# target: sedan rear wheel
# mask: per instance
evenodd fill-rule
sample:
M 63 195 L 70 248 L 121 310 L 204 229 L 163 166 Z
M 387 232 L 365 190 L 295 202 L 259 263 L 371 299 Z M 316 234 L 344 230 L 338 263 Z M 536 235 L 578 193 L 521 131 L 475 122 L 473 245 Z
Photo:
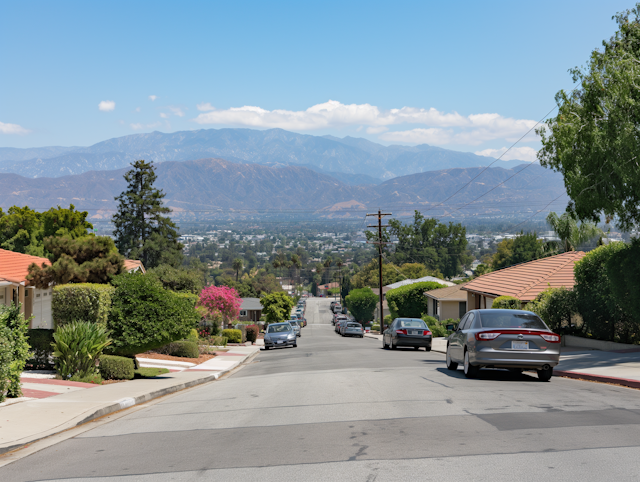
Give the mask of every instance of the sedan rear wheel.
M 464 373 L 467 378 L 476 378 L 478 374 L 479 370 L 479 367 L 474 366 L 470 364 L 469 357 L 469 352 L 465 350 L 464 359 Z
M 539 380 L 545 382 L 549 382 L 553 375 L 553 369 L 554 368 L 550 367 L 547 369 L 543 369 L 537 370 Z
M 447 345 L 446 358 L 446 365 L 447 369 L 452 370 L 457 370 L 458 366 L 458 363 L 454 362 L 451 358 L 449 350 L 449 348 Z

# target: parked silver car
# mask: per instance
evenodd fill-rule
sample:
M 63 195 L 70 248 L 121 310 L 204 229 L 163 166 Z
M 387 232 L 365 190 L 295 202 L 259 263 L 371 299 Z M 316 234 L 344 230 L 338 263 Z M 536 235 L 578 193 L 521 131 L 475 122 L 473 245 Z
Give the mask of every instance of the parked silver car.
M 295 332 L 297 337 L 301 337 L 301 323 L 296 319 L 292 319 L 290 320 L 287 321 L 291 324 Z
M 532 312 L 520 310 L 504 310 L 486 309 L 469 311 L 461 320 L 456 330 L 447 339 L 446 363 L 449 370 L 456 370 L 459 364 L 463 364 L 465 374 L 469 379 L 477 376 L 480 368 L 505 368 L 518 372 L 528 369 L 536 369 L 540 381 L 549 381 L 553 374 L 553 368 L 559 363 L 561 337 L 551 331 L 541 319 Z
M 342 328 L 341 332 L 342 336 L 357 336 L 363 339 L 364 335 L 364 331 L 362 325 L 356 322 L 348 321 Z
M 265 350 L 269 350 L 270 348 L 290 346 L 297 347 L 297 339 L 296 334 L 291 324 L 287 322 L 282 323 L 273 323 L 268 326 L 264 336 Z
M 418 351 L 420 347 L 424 347 L 426 351 L 431 351 L 432 343 L 432 334 L 425 322 L 421 319 L 417 318 L 396 318 L 389 327 L 384 331 L 382 344 L 385 349 L 390 347 L 395 350 L 398 346 L 411 347 Z

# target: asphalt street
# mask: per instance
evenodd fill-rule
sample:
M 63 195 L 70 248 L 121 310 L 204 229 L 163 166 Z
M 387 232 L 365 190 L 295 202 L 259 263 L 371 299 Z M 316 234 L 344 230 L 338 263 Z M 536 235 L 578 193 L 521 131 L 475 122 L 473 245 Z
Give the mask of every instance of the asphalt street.
M 297 347 L 262 351 L 252 363 L 227 378 L 176 395 L 0 468 L 2 482 L 41 480 L 222 480 L 226 481 L 303 480 L 375 481 L 398 480 L 454 480 L 529 481 L 552 478 L 559 480 L 640 480 L 640 391 L 601 384 L 558 378 L 543 384 L 532 374 L 515 375 L 503 370 L 483 370 L 477 380 L 467 380 L 461 371 L 447 371 L 442 354 L 409 349 L 383 350 L 378 340 L 340 337 L 331 326 L 328 299 L 310 299 L 306 315 L 310 325 L 303 329 Z

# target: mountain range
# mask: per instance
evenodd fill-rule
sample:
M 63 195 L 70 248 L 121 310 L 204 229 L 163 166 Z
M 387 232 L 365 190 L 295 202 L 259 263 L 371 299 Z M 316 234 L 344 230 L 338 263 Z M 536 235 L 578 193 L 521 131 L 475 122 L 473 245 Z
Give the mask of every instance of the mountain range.
M 133 161 L 143 159 L 157 163 L 214 158 L 274 167 L 285 166 L 303 166 L 351 185 L 377 184 L 385 180 L 416 173 L 453 168 L 465 168 L 489 165 L 495 159 L 470 153 L 449 150 L 427 145 L 409 146 L 392 145 L 384 146 L 361 138 L 305 135 L 279 129 L 257 130 L 238 128 L 223 129 L 207 129 L 169 133 L 156 132 L 130 135 L 100 142 L 89 147 L 49 147 L 22 149 L 14 148 L 0 148 L 0 173 L 14 173 L 31 178 L 68 176 L 98 170 L 114 170 L 126 167 Z M 521 161 L 498 162 L 501 167 L 509 169 L 521 163 Z
M 302 166 L 272 166 L 231 161 L 225 159 L 207 158 L 190 161 L 166 161 L 158 164 L 156 185 L 166 193 L 165 204 L 173 210 L 173 217 L 184 220 L 237 217 L 246 218 L 272 213 L 329 217 L 361 217 L 366 210 L 381 207 L 391 210 L 395 215 L 408 214 L 417 209 L 429 215 L 475 216 L 480 215 L 500 216 L 513 213 L 534 212 L 564 192 L 563 176 L 536 164 L 522 164 L 511 169 L 474 167 L 444 169 L 396 177 L 375 186 L 354 186 Z M 53 178 L 30 178 L 14 174 L 0 174 L 0 207 L 6 208 L 12 205 L 28 206 L 37 210 L 44 210 L 56 205 L 67 206 L 73 203 L 79 210 L 88 210 L 92 220 L 110 219 L 116 206 L 115 197 L 127 187 L 123 176 L 127 168 L 114 170 L 91 171 L 80 174 Z

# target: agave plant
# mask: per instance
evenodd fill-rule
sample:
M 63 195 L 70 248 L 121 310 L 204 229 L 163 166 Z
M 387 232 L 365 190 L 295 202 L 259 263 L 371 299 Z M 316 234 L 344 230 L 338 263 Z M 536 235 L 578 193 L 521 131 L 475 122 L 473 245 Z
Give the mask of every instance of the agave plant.
M 53 352 L 57 373 L 65 379 L 75 375 L 85 377 L 96 373 L 96 362 L 104 349 L 111 344 L 106 328 L 102 325 L 88 322 L 74 322 L 58 328 L 54 334 Z

